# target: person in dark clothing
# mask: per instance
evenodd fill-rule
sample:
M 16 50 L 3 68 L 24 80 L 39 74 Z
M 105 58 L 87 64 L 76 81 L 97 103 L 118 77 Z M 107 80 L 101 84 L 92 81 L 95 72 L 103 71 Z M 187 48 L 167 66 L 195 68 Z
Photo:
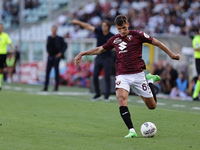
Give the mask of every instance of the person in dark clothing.
M 175 88 L 176 82 L 177 77 L 178 79 L 178 72 L 169 64 L 167 64 L 166 68 L 167 69 L 163 72 L 164 76 L 162 74 L 162 81 L 161 79 L 160 83 L 162 87 L 163 92 L 166 94 L 170 94 L 171 91 L 174 86 Z
M 111 85 L 110 84 L 110 79 L 112 68 L 112 64 L 113 60 L 112 55 L 112 51 L 107 51 L 99 55 L 95 58 L 95 63 L 93 75 L 93 81 L 95 90 L 95 94 L 93 98 L 90 100 L 97 100 L 101 98 L 101 93 L 99 87 L 99 82 L 98 78 L 102 69 L 104 69 L 105 88 L 105 92 L 104 99 L 105 101 L 109 101 L 110 89 Z M 102 21 L 101 28 L 96 28 L 93 26 L 87 23 L 77 20 L 72 20 L 71 23 L 73 24 L 80 25 L 80 26 L 93 32 L 94 32 L 97 40 L 97 46 L 100 46 L 106 43 L 114 34 L 111 33 L 110 30 L 111 25 L 109 21 L 106 20 Z
M 54 89 L 54 91 L 58 91 L 59 81 L 59 63 L 61 58 L 64 58 L 64 53 L 67 47 L 67 43 L 65 43 L 63 38 L 57 35 L 57 26 L 52 26 L 51 31 L 52 31 L 52 35 L 47 37 L 47 45 L 46 45 L 48 56 L 47 60 L 46 75 L 45 80 L 44 87 L 43 91 L 47 91 L 48 89 L 49 79 L 49 75 L 52 67 L 54 67 L 55 71 L 55 79 L 56 83 Z

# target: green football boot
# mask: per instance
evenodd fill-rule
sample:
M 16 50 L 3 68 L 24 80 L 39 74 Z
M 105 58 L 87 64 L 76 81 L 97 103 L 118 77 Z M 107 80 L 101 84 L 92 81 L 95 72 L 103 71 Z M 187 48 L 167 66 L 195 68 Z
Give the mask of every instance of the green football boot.
M 123 138 L 128 138 L 137 137 L 137 134 L 135 132 L 131 131 L 129 131 L 128 135 L 127 135 Z
M 148 80 L 153 79 L 153 82 L 156 82 L 161 80 L 160 76 L 156 75 L 153 75 L 149 73 L 149 74 L 146 75 L 146 79 Z

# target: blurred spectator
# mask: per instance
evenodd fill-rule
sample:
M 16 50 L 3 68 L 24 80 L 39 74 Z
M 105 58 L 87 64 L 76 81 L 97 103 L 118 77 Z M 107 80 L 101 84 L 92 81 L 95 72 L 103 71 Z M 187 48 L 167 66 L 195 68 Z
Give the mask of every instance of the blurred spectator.
M 67 17 L 63 12 L 62 14 L 58 16 L 57 21 L 57 25 L 63 26 L 66 25 Z
M 90 61 L 84 62 L 81 63 L 80 66 L 75 66 L 73 60 L 68 63 L 67 62 L 66 71 L 64 74 L 60 75 L 60 78 L 61 84 L 72 86 L 87 87 L 91 86 L 90 85 L 90 77 L 92 73 L 90 69 L 91 65 L 91 62 Z
M 188 35 L 193 26 L 200 26 L 200 6 L 198 0 L 191 0 L 193 1 L 185 0 L 161 0 L 157 1 L 139 0 L 135 1 L 125 0 L 124 1 L 120 0 L 106 0 L 104 1 L 88 2 L 83 6 L 79 8 L 77 12 L 74 12 L 74 17 L 80 20 L 91 24 L 97 26 L 99 22 L 106 19 L 112 22 L 117 15 L 122 14 L 126 14 L 130 23 L 130 29 L 142 30 L 146 32 L 151 34 L 156 33 L 163 34 L 161 33 L 178 34 Z M 90 8 L 86 11 L 85 10 L 86 8 Z
M 77 18 L 82 21 L 92 24 L 96 27 L 103 20 L 108 20 L 112 22 L 117 15 L 122 14 L 126 14 L 130 22 L 130 28 L 133 28 L 144 31 L 151 34 L 155 33 L 184 34 L 182 35 L 188 34 L 193 27 L 198 27 L 200 24 L 200 7 L 199 0 L 150 0 L 152 1 L 146 0 L 139 0 L 135 1 L 131 0 L 99 0 L 92 2 L 87 2 L 82 6 L 70 14 L 67 15 L 74 16 L 70 18 Z M 3 0 L 3 19 L 10 17 L 12 24 L 18 24 L 19 0 Z M 25 9 L 30 9 L 37 8 L 40 4 L 39 0 L 25 0 Z M 62 14 L 58 19 L 61 25 L 65 24 L 66 16 Z
M 174 86 L 175 88 L 176 82 L 176 78 L 177 80 L 178 75 L 177 71 L 173 68 L 172 67 L 169 63 L 168 65 L 167 63 L 166 70 L 163 71 L 161 75 L 161 79 L 160 83 L 161 87 L 161 91 L 166 94 L 170 94 L 171 91 Z
M 157 75 L 159 75 L 160 76 L 164 70 L 163 63 L 162 61 L 157 62 L 159 63 L 154 63 L 153 66 L 152 74 Z
M 152 73 L 153 75 L 157 75 L 161 76 L 162 79 L 162 74 L 164 70 L 165 70 L 163 66 L 163 62 L 161 61 L 157 62 L 159 63 L 154 63 L 152 69 Z M 154 84 L 156 92 L 156 93 L 161 92 L 162 87 L 161 86 L 160 81 L 159 81 L 155 83 Z
M 171 92 L 170 93 L 170 97 L 183 97 L 183 98 L 187 97 L 188 89 L 188 81 L 185 77 L 185 73 L 183 72 L 182 71 L 179 75 L 179 76 L 176 80 L 176 86 L 172 88 Z

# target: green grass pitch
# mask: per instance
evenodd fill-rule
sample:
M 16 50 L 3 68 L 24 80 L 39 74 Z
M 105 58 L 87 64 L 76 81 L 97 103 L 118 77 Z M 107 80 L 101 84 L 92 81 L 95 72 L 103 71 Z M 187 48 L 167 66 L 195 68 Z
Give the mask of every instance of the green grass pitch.
M 137 138 L 125 139 L 124 137 L 128 132 L 128 131 L 120 116 L 117 100 L 113 94 L 113 100 L 109 102 L 97 101 L 89 101 L 92 96 L 88 89 L 83 88 L 61 87 L 58 93 L 53 92 L 43 93 L 38 91 L 43 88 L 40 86 L 35 86 L 16 84 L 3 84 L 3 89 L 0 93 L 0 149 L 3 150 L 135 150 L 198 150 L 200 146 L 199 136 L 200 134 L 200 102 L 174 100 L 162 99 L 158 99 L 158 107 L 154 110 L 148 110 L 142 101 L 140 97 L 134 96 L 129 96 L 129 109 L 131 113 L 131 117 L 138 136 Z M 154 138 L 144 138 L 140 133 L 140 126 L 147 121 L 152 121 L 157 127 L 158 131 Z

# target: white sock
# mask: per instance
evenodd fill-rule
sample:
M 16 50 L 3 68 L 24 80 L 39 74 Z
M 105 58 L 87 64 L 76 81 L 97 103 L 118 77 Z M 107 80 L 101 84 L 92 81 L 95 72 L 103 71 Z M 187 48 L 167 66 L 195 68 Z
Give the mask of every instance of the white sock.
M 129 129 L 129 131 L 132 131 L 136 133 L 134 128 L 130 128 L 132 129 Z
M 149 83 L 153 83 L 153 79 L 149 79 L 148 82 Z

